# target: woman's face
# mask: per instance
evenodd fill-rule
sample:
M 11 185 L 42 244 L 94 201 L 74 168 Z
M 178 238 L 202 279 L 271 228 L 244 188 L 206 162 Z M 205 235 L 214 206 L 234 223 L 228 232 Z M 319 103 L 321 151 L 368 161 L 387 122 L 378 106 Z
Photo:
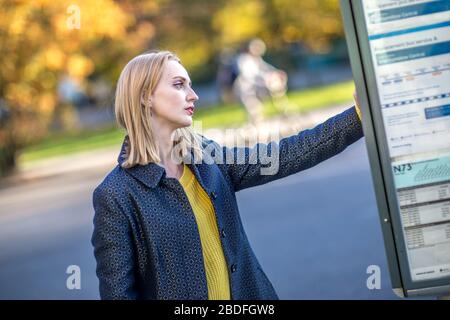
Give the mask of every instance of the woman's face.
M 158 125 L 169 126 L 171 130 L 189 126 L 192 124 L 192 118 L 195 108 L 194 104 L 198 97 L 191 87 L 191 82 L 188 74 L 185 68 L 177 61 L 169 60 L 166 64 L 160 81 L 151 96 L 152 106 L 152 117 L 153 121 L 158 121 Z

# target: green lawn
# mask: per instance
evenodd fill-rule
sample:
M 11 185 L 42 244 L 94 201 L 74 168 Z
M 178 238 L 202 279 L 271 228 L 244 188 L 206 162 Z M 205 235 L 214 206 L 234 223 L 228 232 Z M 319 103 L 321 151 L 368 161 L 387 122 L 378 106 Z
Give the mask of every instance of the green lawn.
M 120 145 L 124 135 L 124 131 L 119 129 L 115 125 L 101 130 L 69 133 L 62 135 L 51 135 L 40 143 L 24 149 L 19 158 L 20 163 L 84 151 Z M 354 88 L 354 82 L 350 81 L 331 85 L 292 92 L 288 94 L 290 105 L 288 112 L 293 113 L 306 112 L 347 102 L 352 100 L 352 95 Z M 238 104 L 231 105 L 217 105 L 206 108 L 197 109 L 194 120 L 201 121 L 203 129 L 213 128 L 236 127 L 246 122 L 246 113 L 243 107 Z M 269 101 L 265 105 L 264 113 L 267 118 L 275 115 L 279 112 Z

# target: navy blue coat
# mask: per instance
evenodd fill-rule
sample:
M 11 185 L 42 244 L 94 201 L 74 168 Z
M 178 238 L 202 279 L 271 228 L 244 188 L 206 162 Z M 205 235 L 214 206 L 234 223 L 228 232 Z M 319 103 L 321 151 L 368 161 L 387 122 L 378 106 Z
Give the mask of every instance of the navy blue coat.
M 152 163 L 147 165 L 124 169 L 118 164 L 94 191 L 93 202 L 95 213 L 92 240 L 97 266 L 96 270 L 100 285 L 101 299 L 208 299 L 208 292 L 200 239 L 195 219 L 186 195 L 177 179 L 166 177 L 164 168 Z M 202 147 L 213 146 L 214 152 L 244 156 L 245 163 L 236 164 L 205 163 L 189 165 L 201 185 L 210 197 L 216 213 L 217 222 L 224 253 L 229 270 L 230 287 L 232 299 L 278 299 L 277 295 L 271 283 L 263 271 L 251 248 L 242 224 L 235 195 L 236 191 L 270 182 L 309 168 L 337 154 L 364 135 L 354 106 L 310 130 L 306 130 L 275 143 L 257 145 L 252 148 L 225 148 L 206 140 Z M 279 151 L 279 168 L 276 174 L 260 175 L 264 164 L 253 152 L 262 148 L 269 152 Z M 119 164 L 124 160 L 124 148 L 122 147 Z

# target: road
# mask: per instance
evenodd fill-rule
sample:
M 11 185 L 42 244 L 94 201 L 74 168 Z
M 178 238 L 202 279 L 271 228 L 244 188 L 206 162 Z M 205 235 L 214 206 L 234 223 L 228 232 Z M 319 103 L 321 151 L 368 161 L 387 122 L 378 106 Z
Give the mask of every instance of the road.
M 242 191 L 237 195 L 243 221 L 250 241 L 258 258 L 281 299 L 397 299 L 391 289 L 383 243 L 364 140 L 363 138 L 340 154 L 304 172 L 258 187 Z M 91 202 L 92 191 L 112 166 L 102 168 L 87 169 L 20 184 L 0 189 L 0 299 L 98 299 L 98 281 L 95 274 L 95 262 L 90 242 L 93 212 Z M 71 265 L 78 265 L 81 271 L 81 289 L 69 290 L 66 286 L 66 268 Z M 381 268 L 381 289 L 369 290 L 366 285 L 367 269 L 371 264 Z

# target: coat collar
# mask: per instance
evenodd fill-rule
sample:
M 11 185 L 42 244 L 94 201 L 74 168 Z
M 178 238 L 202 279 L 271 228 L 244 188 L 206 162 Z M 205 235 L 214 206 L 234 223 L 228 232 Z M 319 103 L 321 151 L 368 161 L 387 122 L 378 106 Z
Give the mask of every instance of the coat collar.
M 141 182 L 145 185 L 151 188 L 155 188 L 163 176 L 165 176 L 165 169 L 162 167 L 154 163 L 150 163 L 146 165 L 137 165 L 130 168 L 123 169 L 128 173 Z M 118 157 L 118 162 L 120 166 L 126 159 L 127 152 L 127 148 L 129 141 L 128 134 L 124 140 L 121 149 L 120 153 Z
M 155 163 L 150 163 L 146 165 L 137 165 L 130 168 L 123 169 L 128 173 L 148 187 L 153 188 L 159 185 L 160 180 L 166 176 L 165 169 Z M 121 149 L 120 153 L 118 157 L 118 162 L 120 166 L 126 160 L 127 152 L 127 148 L 129 143 L 129 139 L 128 134 L 124 140 Z M 191 169 L 199 182 L 203 184 L 200 174 L 197 167 L 192 164 L 186 165 Z

